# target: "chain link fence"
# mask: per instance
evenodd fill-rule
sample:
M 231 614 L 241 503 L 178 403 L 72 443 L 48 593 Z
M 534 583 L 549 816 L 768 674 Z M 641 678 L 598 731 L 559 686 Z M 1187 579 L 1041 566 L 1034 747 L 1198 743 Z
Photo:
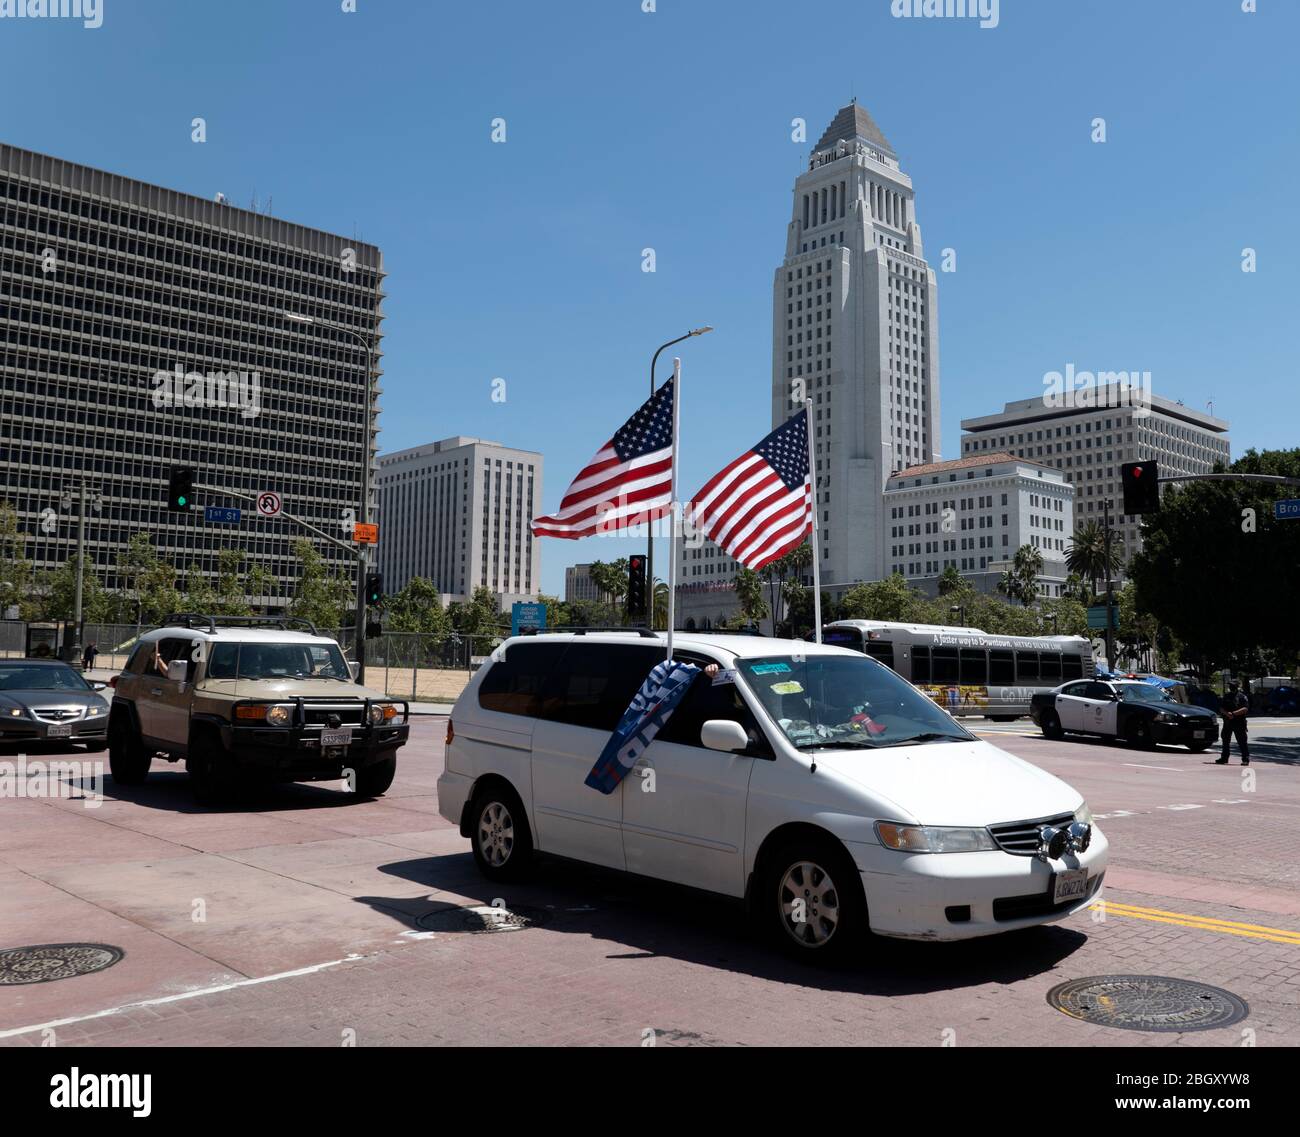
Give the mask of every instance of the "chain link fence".
M 388 633 L 366 641 L 366 686 L 391 696 L 417 702 L 449 703 L 454 701 L 482 661 L 503 638 L 503 634 L 469 636 L 457 633 L 444 637 L 415 633 Z M 156 629 L 156 624 L 87 624 L 84 629 L 83 645 L 94 644 L 98 652 L 93 665 L 96 670 L 121 671 L 140 636 Z M 27 626 L 23 621 L 0 621 L 0 658 L 21 658 L 26 654 Z M 320 634 L 337 639 L 349 661 L 355 661 L 353 626 L 336 629 L 320 629 Z M 61 630 L 55 641 L 62 643 Z

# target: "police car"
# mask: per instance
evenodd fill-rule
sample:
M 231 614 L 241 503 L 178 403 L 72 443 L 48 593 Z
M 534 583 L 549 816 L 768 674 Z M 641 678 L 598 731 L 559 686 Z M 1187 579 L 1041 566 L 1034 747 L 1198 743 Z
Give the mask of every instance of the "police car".
M 1216 716 L 1206 708 L 1178 703 L 1163 689 L 1139 680 L 1112 680 L 1091 679 L 1066 683 L 1049 692 L 1034 694 L 1029 713 L 1046 738 L 1059 738 L 1068 733 L 1089 734 L 1122 739 L 1134 745 L 1147 747 L 1159 744 L 1185 745 L 1194 752 L 1203 751 L 1215 741 L 1218 733 Z

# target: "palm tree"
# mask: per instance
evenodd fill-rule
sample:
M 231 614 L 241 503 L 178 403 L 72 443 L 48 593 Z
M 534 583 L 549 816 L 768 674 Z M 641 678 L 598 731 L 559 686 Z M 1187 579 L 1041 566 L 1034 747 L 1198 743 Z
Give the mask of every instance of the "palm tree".
M 666 630 L 668 626 L 668 612 L 669 586 L 661 579 L 656 577 L 653 589 L 653 600 L 654 612 L 653 627 L 657 630 Z
M 1093 595 L 1098 595 L 1098 580 L 1102 578 L 1109 579 L 1121 566 L 1121 555 L 1114 541 L 1110 541 L 1109 558 L 1108 562 L 1104 527 L 1095 520 L 1089 520 L 1078 529 L 1066 551 L 1066 565 L 1068 570 L 1091 582 Z
M 763 598 L 763 581 L 759 574 L 742 566 L 733 578 L 733 583 L 740 608 L 740 616 L 747 622 L 756 623 L 768 614 L 768 604 Z
M 1044 563 L 1041 551 L 1033 545 L 1026 544 L 1019 547 L 1014 556 L 1011 569 L 1004 573 L 997 586 L 998 590 L 1010 599 L 1020 601 L 1025 607 L 1029 607 L 1039 595 L 1038 580 L 1042 572 Z

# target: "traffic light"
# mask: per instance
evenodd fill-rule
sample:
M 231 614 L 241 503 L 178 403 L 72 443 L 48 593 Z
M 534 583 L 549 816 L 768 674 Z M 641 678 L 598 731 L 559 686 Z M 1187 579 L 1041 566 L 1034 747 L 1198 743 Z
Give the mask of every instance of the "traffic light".
M 367 621 L 365 628 L 365 635 L 367 639 L 374 639 L 379 638 L 383 635 L 381 622 L 377 621 Z
M 168 511 L 188 512 L 193 501 L 193 487 L 195 472 L 193 467 L 172 467 L 169 474 L 168 505 Z
M 382 582 L 382 574 L 378 572 L 366 573 L 365 582 L 366 605 L 377 607 L 381 605 L 383 597 Z
M 641 555 L 633 555 L 628 562 L 628 585 L 626 609 L 629 623 L 633 624 L 644 623 L 646 619 L 646 558 Z
M 1126 463 L 1121 466 L 1123 494 L 1123 513 L 1128 515 L 1158 512 L 1160 505 L 1158 475 L 1158 463 L 1154 459 L 1142 462 Z

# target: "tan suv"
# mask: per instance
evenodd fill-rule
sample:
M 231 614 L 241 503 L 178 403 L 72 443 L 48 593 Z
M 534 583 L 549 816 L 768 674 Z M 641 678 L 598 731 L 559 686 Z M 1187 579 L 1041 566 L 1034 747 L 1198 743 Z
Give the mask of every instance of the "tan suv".
M 356 684 L 338 643 L 304 620 L 220 617 L 185 614 L 166 617 L 165 626 L 142 636 L 123 671 L 114 678 L 108 733 L 111 775 L 124 786 L 144 782 L 156 753 L 173 762 L 184 760 L 196 798 L 202 803 L 222 799 L 239 783 L 255 779 L 280 782 L 346 779 L 356 800 L 381 795 L 390 787 L 395 771 L 397 750 L 408 740 L 409 705 Z

